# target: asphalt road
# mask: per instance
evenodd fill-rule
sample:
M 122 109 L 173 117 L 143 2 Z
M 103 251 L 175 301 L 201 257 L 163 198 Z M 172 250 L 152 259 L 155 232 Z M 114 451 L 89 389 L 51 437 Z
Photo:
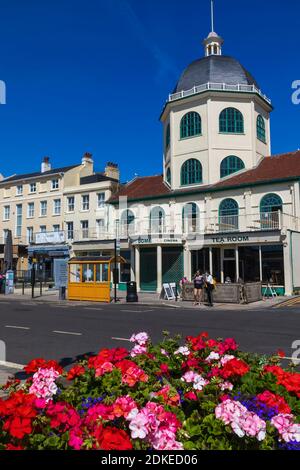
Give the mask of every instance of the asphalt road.
M 300 340 L 300 307 L 277 309 L 234 311 L 215 309 L 180 309 L 134 305 L 99 305 L 85 306 L 79 303 L 75 306 L 67 304 L 23 302 L 15 301 L 0 301 L 0 339 L 6 343 L 6 361 L 23 364 L 36 357 L 52 358 L 61 361 L 66 365 L 75 361 L 78 356 L 95 352 L 104 347 L 126 346 L 132 332 L 147 331 L 154 341 L 161 339 L 163 330 L 168 330 L 173 334 L 194 335 L 206 330 L 212 337 L 235 337 L 243 350 L 269 354 L 276 352 L 279 348 L 285 350 L 287 357 L 292 355 L 291 345 L 296 340 Z

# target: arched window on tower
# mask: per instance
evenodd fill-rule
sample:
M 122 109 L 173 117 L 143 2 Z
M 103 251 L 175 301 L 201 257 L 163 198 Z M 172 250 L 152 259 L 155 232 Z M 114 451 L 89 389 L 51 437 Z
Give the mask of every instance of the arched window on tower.
M 244 133 L 244 119 L 242 113 L 238 110 L 234 108 L 225 108 L 221 113 L 219 119 L 219 129 L 220 133 L 225 133 L 240 134 Z
M 266 129 L 265 122 L 262 116 L 260 114 L 257 118 L 257 138 L 264 143 L 266 143 Z
M 171 135 L 170 134 L 170 124 L 168 124 L 166 131 L 166 137 L 165 142 L 166 150 L 168 150 L 170 146 Z
M 220 177 L 223 178 L 228 176 L 239 171 L 243 170 L 245 167 L 244 163 L 239 157 L 231 155 L 231 156 L 226 157 L 221 163 L 220 170 Z
M 199 114 L 195 112 L 192 112 L 188 113 L 182 118 L 180 126 L 180 138 L 182 139 L 201 135 L 202 129 L 202 127 L 201 118 Z
M 219 228 L 221 232 L 231 232 L 239 230 L 239 207 L 237 202 L 233 199 L 228 198 L 222 201 L 219 207 Z
M 171 172 L 170 168 L 167 168 L 166 173 L 166 181 L 171 187 Z
M 194 159 L 190 159 L 185 162 L 184 163 L 181 168 L 181 185 L 184 186 L 203 183 L 202 182 L 202 166 L 199 160 Z
M 270 193 L 264 196 L 261 201 L 260 206 L 260 210 L 261 228 L 266 230 L 268 229 L 272 230 L 280 228 L 280 214 L 283 208 L 283 203 L 281 197 L 278 195 Z

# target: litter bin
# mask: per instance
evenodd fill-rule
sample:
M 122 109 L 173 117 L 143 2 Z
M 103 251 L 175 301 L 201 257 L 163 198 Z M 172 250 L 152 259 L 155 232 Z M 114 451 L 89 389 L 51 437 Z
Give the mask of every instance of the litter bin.
M 138 302 L 137 287 L 137 283 L 132 281 L 127 283 L 127 291 L 126 302 L 130 303 L 137 302 Z

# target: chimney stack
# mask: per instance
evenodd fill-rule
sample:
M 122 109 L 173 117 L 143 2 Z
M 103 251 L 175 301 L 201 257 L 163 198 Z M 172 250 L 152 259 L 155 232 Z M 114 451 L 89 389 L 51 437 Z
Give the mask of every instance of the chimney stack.
M 44 173 L 51 170 L 51 166 L 50 159 L 49 157 L 44 157 L 41 165 L 41 173 Z
M 112 162 L 108 162 L 105 168 L 105 176 L 116 180 L 119 181 L 120 177 L 120 173 L 119 169 L 118 164 Z
M 83 155 L 82 160 L 82 164 L 84 165 L 88 164 L 92 164 L 93 162 L 92 154 L 87 152 Z

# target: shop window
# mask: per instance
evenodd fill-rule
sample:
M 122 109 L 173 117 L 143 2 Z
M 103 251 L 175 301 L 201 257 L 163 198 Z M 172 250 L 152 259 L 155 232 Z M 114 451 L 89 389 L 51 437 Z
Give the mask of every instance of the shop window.
M 259 250 L 259 246 L 252 246 L 246 247 L 239 247 L 239 274 L 241 279 L 245 282 L 260 282 L 260 267 Z
M 267 284 L 269 283 L 273 285 L 280 286 L 284 286 L 284 268 L 283 247 L 279 245 L 278 246 L 262 246 L 262 264 L 263 278 L 263 282 Z
M 130 282 L 131 278 L 131 272 L 130 274 L 131 266 L 131 252 L 129 251 L 123 251 L 122 250 L 121 255 L 125 260 L 125 263 L 121 263 L 120 266 L 120 281 L 121 283 L 125 283 Z
M 104 282 L 108 282 L 108 263 L 104 263 L 106 264 L 96 264 L 96 282 L 99 283 Z
M 82 277 L 83 282 L 88 283 L 94 282 L 94 264 L 83 264 L 83 268 Z
M 73 283 L 80 283 L 81 281 L 81 269 L 80 264 L 71 264 L 70 267 L 70 282 Z

